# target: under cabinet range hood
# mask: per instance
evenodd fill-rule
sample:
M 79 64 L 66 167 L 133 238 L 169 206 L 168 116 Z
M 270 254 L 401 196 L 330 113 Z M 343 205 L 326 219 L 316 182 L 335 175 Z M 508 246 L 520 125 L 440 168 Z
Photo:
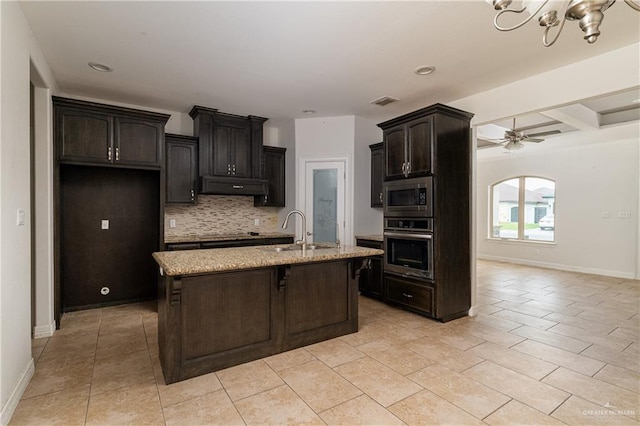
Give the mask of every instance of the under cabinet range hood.
M 200 184 L 200 194 L 223 195 L 267 195 L 268 181 L 262 179 L 244 178 L 217 176 L 202 176 Z
M 263 149 L 263 125 L 267 118 L 250 115 L 244 116 L 220 112 L 216 109 L 195 105 L 189 114 L 194 119 L 194 136 L 199 137 L 199 159 L 200 193 L 204 194 L 225 195 L 250 195 L 261 196 L 267 194 L 267 181 L 263 179 L 263 163 L 262 159 Z

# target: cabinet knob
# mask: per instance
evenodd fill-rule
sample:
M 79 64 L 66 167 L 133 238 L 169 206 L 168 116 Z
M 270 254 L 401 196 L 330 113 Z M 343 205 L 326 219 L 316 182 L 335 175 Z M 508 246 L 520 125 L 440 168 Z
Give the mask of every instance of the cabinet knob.
M 108 160 L 111 161 L 112 159 L 112 149 L 109 145 L 108 150 Z
M 116 147 L 115 152 L 115 160 L 118 161 L 119 161 L 120 157 L 119 151 L 119 147 Z

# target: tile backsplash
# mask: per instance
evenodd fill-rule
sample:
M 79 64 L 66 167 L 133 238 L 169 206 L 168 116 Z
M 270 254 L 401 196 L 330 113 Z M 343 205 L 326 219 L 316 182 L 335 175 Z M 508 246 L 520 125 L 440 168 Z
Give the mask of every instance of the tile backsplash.
M 192 235 L 244 234 L 251 231 L 264 233 L 269 232 L 281 232 L 278 222 L 278 214 L 279 208 L 273 207 L 254 207 L 254 197 L 248 196 L 198 195 L 198 204 L 189 206 L 173 205 L 166 205 L 165 210 L 164 226 L 165 230 L 165 237 L 178 237 Z M 171 219 L 176 220 L 176 227 L 171 229 L 170 224 Z M 254 225 L 255 219 L 259 219 L 259 226 Z

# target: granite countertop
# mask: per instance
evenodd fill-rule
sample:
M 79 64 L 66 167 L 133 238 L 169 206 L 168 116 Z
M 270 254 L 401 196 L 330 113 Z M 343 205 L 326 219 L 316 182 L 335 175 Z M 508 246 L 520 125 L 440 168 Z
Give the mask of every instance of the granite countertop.
M 293 237 L 295 236 L 293 234 L 272 232 L 262 232 L 257 235 L 250 235 L 249 233 L 227 234 L 190 235 L 176 236 L 165 236 L 164 242 L 167 244 L 178 243 L 204 242 L 215 241 L 230 241 L 252 239 L 274 238 Z
M 309 250 L 303 255 L 300 249 L 276 252 L 274 247 L 290 247 L 290 245 L 273 245 L 269 246 L 259 246 L 194 250 L 157 252 L 152 255 L 166 275 L 173 276 L 239 270 L 293 264 L 328 261 L 361 257 L 378 256 L 384 253 L 382 250 L 352 246 L 344 246 L 340 248 L 319 248 L 315 250 Z
M 356 235 L 355 238 L 358 239 L 369 240 L 383 242 L 383 235 L 381 234 L 377 234 L 373 235 Z

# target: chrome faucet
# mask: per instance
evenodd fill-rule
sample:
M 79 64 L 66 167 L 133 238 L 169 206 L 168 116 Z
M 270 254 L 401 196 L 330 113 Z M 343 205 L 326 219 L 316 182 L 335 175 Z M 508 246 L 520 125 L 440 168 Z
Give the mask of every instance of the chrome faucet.
M 334 220 L 330 220 L 326 223 L 329 224 L 335 224 L 336 228 L 336 247 L 339 249 L 341 246 L 340 237 L 340 233 L 339 229 L 340 227 L 338 223 Z
M 283 229 L 287 228 L 289 218 L 292 214 L 296 213 L 300 215 L 302 220 L 302 239 L 294 242 L 297 244 L 301 244 L 303 253 L 306 252 L 307 247 L 306 232 L 306 216 L 302 211 L 294 209 L 287 214 L 285 218 L 284 222 L 282 226 Z

